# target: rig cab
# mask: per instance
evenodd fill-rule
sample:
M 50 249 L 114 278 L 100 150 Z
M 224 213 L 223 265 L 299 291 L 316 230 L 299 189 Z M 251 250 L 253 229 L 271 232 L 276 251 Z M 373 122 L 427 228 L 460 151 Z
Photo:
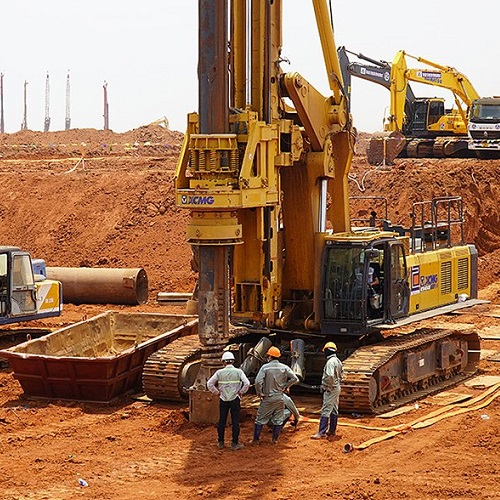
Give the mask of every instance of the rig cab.
M 433 310 L 437 315 L 442 307 L 477 298 L 477 251 L 474 246 L 465 244 L 463 238 L 463 214 L 461 197 L 439 197 L 427 202 L 418 202 L 413 204 L 411 227 L 396 226 L 384 219 L 382 229 L 374 227 L 358 228 L 349 233 L 333 234 L 325 240 L 322 270 L 320 322 L 322 333 L 360 337 L 376 330 L 382 325 L 395 324 L 403 318 L 416 317 L 417 313 Z

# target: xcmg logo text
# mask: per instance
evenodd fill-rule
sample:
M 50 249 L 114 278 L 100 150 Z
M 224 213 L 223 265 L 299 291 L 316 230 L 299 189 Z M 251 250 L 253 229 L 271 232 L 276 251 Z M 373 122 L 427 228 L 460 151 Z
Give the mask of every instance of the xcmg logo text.
M 210 205 L 214 203 L 214 197 L 212 196 L 200 196 L 196 195 L 192 196 L 183 195 L 181 198 L 181 203 L 183 204 L 202 205 Z

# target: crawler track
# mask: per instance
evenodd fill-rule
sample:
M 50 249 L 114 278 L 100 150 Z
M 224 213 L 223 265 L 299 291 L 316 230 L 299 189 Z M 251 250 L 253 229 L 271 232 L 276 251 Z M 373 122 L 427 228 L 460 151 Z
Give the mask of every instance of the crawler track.
M 32 339 L 36 339 L 51 333 L 52 329 L 42 328 L 12 328 L 10 329 L 0 330 L 0 349 L 7 349 Z M 7 359 L 0 357 L 0 369 L 8 368 L 9 366 Z
M 344 374 L 340 404 L 340 411 L 346 413 L 383 413 L 458 383 L 474 374 L 479 360 L 480 341 L 476 333 L 459 332 L 447 330 L 433 330 L 425 329 L 409 335 L 396 336 L 378 344 L 359 348 L 343 362 Z M 184 401 L 187 397 L 186 387 L 193 381 L 197 370 L 195 364 L 200 358 L 202 352 L 197 334 L 178 339 L 151 355 L 145 363 L 143 371 L 143 388 L 148 397 L 155 400 Z M 231 341 L 235 341 L 238 336 L 233 336 Z
M 183 385 L 186 371 L 190 364 L 200 358 L 201 354 L 201 349 L 198 335 L 190 335 L 176 340 L 151 355 L 144 364 L 142 381 L 144 390 L 147 396 L 154 400 L 184 401 L 187 397 L 187 394 Z
M 444 330 L 421 330 L 414 334 L 392 338 L 376 345 L 359 348 L 344 363 L 344 376 L 340 404 L 341 412 L 382 413 L 453 385 L 470 376 L 476 371 L 479 358 L 480 341 L 477 334 Z
M 142 380 L 144 391 L 148 397 L 154 400 L 185 401 L 188 397 L 187 388 L 192 385 L 198 372 L 201 355 L 201 347 L 199 336 L 197 334 L 178 338 L 166 346 L 150 355 L 144 364 Z M 229 342 L 243 341 L 245 334 L 241 329 L 235 329 L 230 333 Z

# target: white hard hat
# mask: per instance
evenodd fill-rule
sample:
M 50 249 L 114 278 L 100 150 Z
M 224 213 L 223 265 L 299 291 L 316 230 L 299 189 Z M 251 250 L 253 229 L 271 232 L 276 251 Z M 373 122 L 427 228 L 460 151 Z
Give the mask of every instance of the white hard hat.
M 224 352 L 221 359 L 223 360 L 221 361 L 235 361 L 235 358 L 232 352 L 227 351 L 225 352 Z

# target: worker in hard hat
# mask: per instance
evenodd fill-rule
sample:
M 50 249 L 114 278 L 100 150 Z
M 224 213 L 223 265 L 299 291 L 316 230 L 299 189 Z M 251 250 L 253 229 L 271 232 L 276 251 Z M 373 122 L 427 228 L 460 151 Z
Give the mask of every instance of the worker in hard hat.
M 293 385 L 299 381 L 297 377 L 290 367 L 279 362 L 281 354 L 280 350 L 276 347 L 272 345 L 267 352 L 268 362 L 261 367 L 255 379 L 255 389 L 257 394 L 261 400 L 258 410 L 255 422 L 254 429 L 253 444 L 259 444 L 260 436 L 263 426 L 269 423 L 273 424 L 272 439 L 273 444 L 277 443 L 282 428 L 285 422 L 285 412 L 284 393 Z
M 231 449 L 238 450 L 244 446 L 239 442 L 240 424 L 240 399 L 243 394 L 247 392 L 250 384 L 248 378 L 242 370 L 234 366 L 235 358 L 232 352 L 227 351 L 222 354 L 222 360 L 224 367 L 216 371 L 213 375 L 207 382 L 207 386 L 208 390 L 215 394 L 219 395 L 219 419 L 217 427 L 218 437 L 218 446 L 221 450 L 224 446 L 225 429 L 229 412 L 231 413 L 232 433 L 232 440 Z
M 335 435 L 338 419 L 339 402 L 343 369 L 342 363 L 337 356 L 337 345 L 333 342 L 327 342 L 323 349 L 326 359 L 326 363 L 324 367 L 321 384 L 321 389 L 323 392 L 323 403 L 321 408 L 321 412 L 318 432 L 311 437 L 314 439 L 320 439 Z

